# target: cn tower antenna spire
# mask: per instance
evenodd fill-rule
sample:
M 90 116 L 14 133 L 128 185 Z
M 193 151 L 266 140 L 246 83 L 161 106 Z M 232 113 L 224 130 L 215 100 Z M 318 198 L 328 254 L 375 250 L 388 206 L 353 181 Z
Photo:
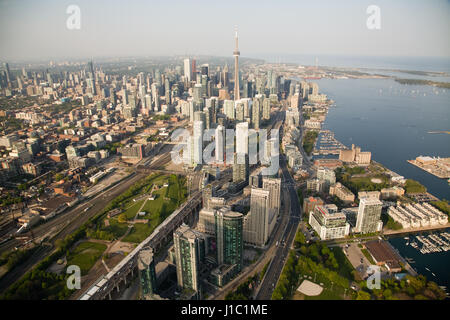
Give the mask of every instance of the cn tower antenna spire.
M 240 100 L 240 95 L 239 76 L 239 65 L 238 61 L 240 53 L 239 51 L 238 44 L 238 37 L 237 26 L 235 26 L 235 49 L 233 53 L 233 55 L 235 58 L 235 70 L 234 89 L 234 99 L 236 100 Z

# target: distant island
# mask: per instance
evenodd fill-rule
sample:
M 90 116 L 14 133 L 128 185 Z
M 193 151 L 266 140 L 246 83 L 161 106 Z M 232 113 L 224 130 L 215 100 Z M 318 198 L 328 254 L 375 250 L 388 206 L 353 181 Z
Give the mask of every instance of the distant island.
M 405 73 L 414 75 L 429 76 L 435 76 L 433 77 L 440 76 L 448 76 L 448 74 L 444 72 L 425 71 L 407 70 L 394 69 L 392 71 Z
M 448 82 L 440 82 L 428 80 L 416 79 L 407 79 L 395 78 L 395 81 L 399 82 L 400 84 L 419 85 L 430 85 L 443 88 L 450 88 L 450 83 Z

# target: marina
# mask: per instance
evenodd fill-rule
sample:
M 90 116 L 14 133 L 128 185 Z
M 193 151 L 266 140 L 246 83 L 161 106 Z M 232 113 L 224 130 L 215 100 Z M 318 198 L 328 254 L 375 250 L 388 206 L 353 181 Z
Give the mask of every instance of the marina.
M 447 271 L 450 264 L 450 229 L 448 228 L 442 231 L 428 231 L 415 234 L 405 235 L 393 237 L 389 237 L 389 241 L 392 245 L 412 268 L 418 273 L 427 277 L 427 279 L 435 282 L 448 293 L 448 288 L 450 284 L 450 273 Z
M 430 234 L 426 236 L 421 235 L 413 236 L 413 240 L 409 240 L 409 237 L 404 237 L 408 239 L 406 243 L 407 247 L 409 245 L 424 254 L 440 252 L 446 252 L 450 250 L 450 233 L 446 232 L 443 232 L 438 234 Z
M 321 130 L 318 136 L 313 155 L 338 155 L 341 149 L 347 149 L 347 147 L 335 138 L 334 133 L 329 130 Z

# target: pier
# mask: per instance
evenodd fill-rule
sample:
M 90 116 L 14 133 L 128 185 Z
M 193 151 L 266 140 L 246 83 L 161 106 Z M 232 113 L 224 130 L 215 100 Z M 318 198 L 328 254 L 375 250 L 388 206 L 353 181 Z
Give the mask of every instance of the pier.
M 407 162 L 412 164 L 429 173 L 439 178 L 446 179 L 450 178 L 450 158 L 443 158 L 437 157 L 437 158 L 426 156 L 420 156 L 413 160 L 407 160 Z

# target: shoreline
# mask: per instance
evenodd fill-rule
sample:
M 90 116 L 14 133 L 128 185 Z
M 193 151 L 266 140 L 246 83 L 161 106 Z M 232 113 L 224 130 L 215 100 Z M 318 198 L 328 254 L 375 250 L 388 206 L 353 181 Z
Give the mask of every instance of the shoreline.
M 383 236 L 390 237 L 394 237 L 405 234 L 413 234 L 423 232 L 429 232 L 446 229 L 450 228 L 450 222 L 445 225 L 435 226 L 425 227 L 418 229 L 414 229 L 408 228 L 410 229 L 392 230 L 387 230 L 385 233 L 383 230 Z

